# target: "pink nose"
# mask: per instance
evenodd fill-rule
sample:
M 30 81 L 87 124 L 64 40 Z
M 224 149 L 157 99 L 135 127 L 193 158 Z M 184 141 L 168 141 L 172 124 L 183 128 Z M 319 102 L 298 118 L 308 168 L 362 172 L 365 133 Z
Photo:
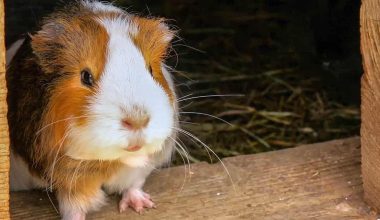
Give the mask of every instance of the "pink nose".
M 121 121 L 122 126 L 127 129 L 130 130 L 138 130 L 143 128 L 147 126 L 149 122 L 150 118 L 148 114 L 143 110 L 137 107 L 133 107 L 130 114 L 125 114 L 128 115 L 124 117 Z
M 121 123 L 123 127 L 129 130 L 138 130 L 143 128 L 146 127 L 149 121 L 149 117 L 145 117 L 143 118 L 125 118 L 121 120 Z

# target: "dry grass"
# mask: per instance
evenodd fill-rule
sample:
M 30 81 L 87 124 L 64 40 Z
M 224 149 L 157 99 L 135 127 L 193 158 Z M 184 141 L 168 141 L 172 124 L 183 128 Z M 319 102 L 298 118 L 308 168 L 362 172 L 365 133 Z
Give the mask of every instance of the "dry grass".
M 201 89 L 192 90 L 191 96 L 185 98 L 181 103 L 183 112 L 200 112 L 215 116 L 222 119 L 217 119 L 210 116 L 184 113 L 181 120 L 184 121 L 181 125 L 184 129 L 193 133 L 213 149 L 220 157 L 224 157 L 261 152 L 292 147 L 302 144 L 334 139 L 358 134 L 360 119 L 359 109 L 355 106 L 346 106 L 330 100 L 326 92 L 318 88 L 318 79 L 308 78 L 302 79 L 296 69 L 278 69 L 256 74 L 243 74 L 229 73 L 215 75 L 211 74 L 185 74 L 192 79 L 180 87 L 185 87 L 190 85 Z M 190 140 L 185 134 L 180 138 L 184 140 L 192 157 L 192 161 L 209 160 L 209 156 L 206 150 L 200 144 Z M 194 100 L 190 97 L 231 94 L 231 97 L 200 97 Z M 244 88 L 249 87 L 248 93 L 242 92 L 238 88 Z M 176 163 L 183 163 L 178 157 Z M 221 120 L 229 121 L 230 125 Z M 232 96 L 241 94 L 245 96 Z

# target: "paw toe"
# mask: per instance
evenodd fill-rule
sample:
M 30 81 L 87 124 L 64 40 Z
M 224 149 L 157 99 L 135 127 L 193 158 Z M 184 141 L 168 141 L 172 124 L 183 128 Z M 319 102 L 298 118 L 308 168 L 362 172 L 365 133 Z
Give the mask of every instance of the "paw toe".
M 132 208 L 135 211 L 140 214 L 142 214 L 144 210 L 144 208 L 154 208 L 156 207 L 152 200 L 151 199 L 150 195 L 140 190 L 127 190 L 129 191 L 124 192 L 123 197 L 120 201 L 119 206 L 119 211 L 122 212 L 126 211 L 128 207 Z

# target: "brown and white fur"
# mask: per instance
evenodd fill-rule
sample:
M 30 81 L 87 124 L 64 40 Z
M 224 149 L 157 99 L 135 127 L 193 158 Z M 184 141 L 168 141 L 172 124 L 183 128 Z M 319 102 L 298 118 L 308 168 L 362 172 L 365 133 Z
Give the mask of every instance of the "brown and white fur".
M 178 113 L 175 92 L 171 76 L 163 62 L 174 33 L 161 19 L 139 17 L 128 13 L 110 4 L 93 1 L 80 1 L 56 12 L 45 19 L 40 30 L 18 42 L 9 50 L 7 74 L 10 137 L 11 141 L 11 190 L 20 190 L 45 187 L 55 190 L 59 205 L 60 213 L 63 219 L 85 219 L 86 213 L 99 208 L 105 201 L 105 192 L 123 194 L 118 208 L 123 211 L 130 207 L 139 212 L 154 205 L 149 196 L 141 190 L 145 180 L 152 170 L 169 162 L 174 146 L 173 142 L 176 136 L 175 128 L 178 124 Z

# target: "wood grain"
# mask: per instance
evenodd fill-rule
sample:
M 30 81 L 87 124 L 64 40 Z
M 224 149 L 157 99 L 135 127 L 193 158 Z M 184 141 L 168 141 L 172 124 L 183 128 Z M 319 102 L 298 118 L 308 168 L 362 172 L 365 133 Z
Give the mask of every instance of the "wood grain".
M 0 0 L 0 219 L 9 219 L 9 145 L 8 128 L 6 114 L 7 114 L 6 95 L 7 94 L 5 78 L 5 57 L 4 24 L 4 1 Z
M 360 13 L 361 33 L 361 49 L 363 60 L 364 74 L 362 78 L 362 91 L 361 89 L 362 103 L 361 109 L 362 117 L 361 133 L 362 155 L 362 168 L 365 200 L 374 208 L 378 211 L 380 211 L 380 137 L 380 119 L 379 115 L 380 107 L 380 25 L 380 1 L 376 0 L 363 0 Z
M 228 158 L 223 160 L 230 172 L 235 186 L 235 190 L 220 164 L 197 163 L 191 166 L 192 174 L 186 178 L 186 184 L 182 187 L 184 179 L 184 166 L 164 169 L 153 174 L 148 180 L 146 186 L 146 191 L 150 193 L 157 205 L 157 209 L 147 211 L 141 216 L 131 211 L 121 214 L 117 213 L 117 197 L 111 197 L 109 203 L 98 212 L 90 214 L 88 219 L 237 219 L 376 219 L 376 214 L 365 205 L 362 199 L 363 191 L 360 170 L 360 143 L 359 138 L 346 139 L 317 144 L 302 146 L 290 149 L 274 152 Z M 12 219 L 59 219 L 48 198 L 46 192 L 34 191 L 32 192 L 15 192 L 11 194 L 11 213 Z

